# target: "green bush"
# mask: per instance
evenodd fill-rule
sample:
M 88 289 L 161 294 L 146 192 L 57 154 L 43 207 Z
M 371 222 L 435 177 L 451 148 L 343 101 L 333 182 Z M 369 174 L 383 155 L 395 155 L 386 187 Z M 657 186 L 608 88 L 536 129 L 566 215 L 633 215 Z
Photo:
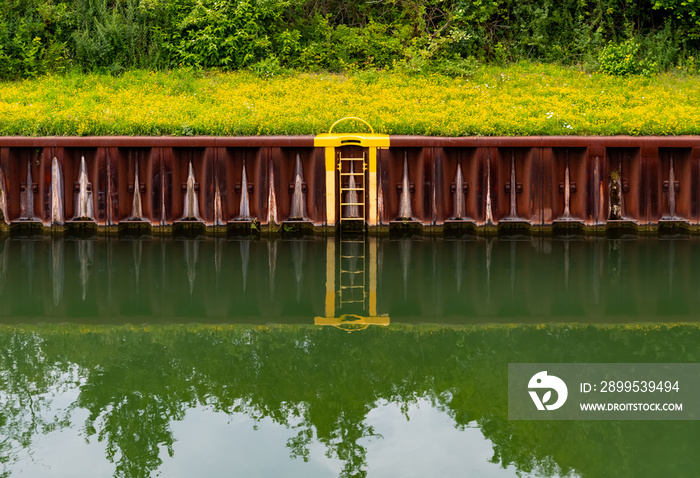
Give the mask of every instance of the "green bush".
M 280 76 L 288 72 L 286 69 L 282 67 L 279 60 L 275 55 L 260 61 L 250 66 L 250 70 L 257 76 L 261 78 L 266 78 L 270 79 L 276 76 Z
M 599 68 L 601 72 L 613 75 L 618 75 L 622 76 L 634 74 L 640 74 L 647 76 L 656 70 L 657 64 L 641 57 L 639 44 L 635 40 L 631 39 L 623 43 L 617 44 L 611 43 L 604 47 L 599 56 L 598 60 L 600 64 Z
M 196 3 L 191 10 L 180 11 L 171 36 L 165 42 L 165 48 L 170 54 L 172 64 L 208 68 L 238 69 L 251 65 L 273 54 L 272 38 L 276 30 L 281 32 L 280 11 L 270 7 L 265 3 L 252 0 L 241 0 L 237 2 L 223 2 L 203 0 Z

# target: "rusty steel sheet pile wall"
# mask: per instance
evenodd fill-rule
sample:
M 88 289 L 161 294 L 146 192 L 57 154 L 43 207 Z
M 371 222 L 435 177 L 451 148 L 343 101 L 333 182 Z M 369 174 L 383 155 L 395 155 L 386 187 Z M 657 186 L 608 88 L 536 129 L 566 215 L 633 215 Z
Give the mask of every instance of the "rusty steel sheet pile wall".
M 358 220 L 370 231 L 412 230 L 428 232 L 522 230 L 536 231 L 563 230 L 602 231 L 616 227 L 636 230 L 675 229 L 700 230 L 700 137 L 591 137 L 453 138 L 368 135 L 369 139 L 343 139 L 342 135 L 315 144 L 315 137 L 172 138 L 168 137 L 0 138 L 0 201 L 3 229 L 61 231 L 71 228 L 105 230 L 140 228 L 159 231 L 188 230 L 207 232 L 305 231 L 330 233 L 350 219 Z

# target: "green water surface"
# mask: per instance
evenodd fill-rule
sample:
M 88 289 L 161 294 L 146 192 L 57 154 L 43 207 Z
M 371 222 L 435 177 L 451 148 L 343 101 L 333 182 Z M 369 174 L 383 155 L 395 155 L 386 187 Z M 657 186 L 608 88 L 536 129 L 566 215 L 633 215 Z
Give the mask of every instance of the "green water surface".
M 699 300 L 700 240 L 684 238 L 570 239 L 543 238 L 395 239 L 386 238 L 343 241 L 333 238 L 282 240 L 121 238 L 80 239 L 44 238 L 0 238 L 0 476 L 209 477 L 249 476 L 378 477 L 470 476 L 697 477 L 700 470 L 700 425 L 693 421 L 508 421 L 507 365 L 518 362 L 700 362 Z

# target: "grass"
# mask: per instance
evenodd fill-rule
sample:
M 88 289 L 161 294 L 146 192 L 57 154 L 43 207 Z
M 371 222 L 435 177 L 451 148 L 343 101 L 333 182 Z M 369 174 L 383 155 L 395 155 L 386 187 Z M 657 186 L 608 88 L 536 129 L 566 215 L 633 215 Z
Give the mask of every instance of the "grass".
M 405 135 L 481 136 L 558 135 L 676 135 L 700 134 L 700 78 L 670 74 L 619 77 L 587 73 L 549 65 L 522 64 L 508 67 L 483 66 L 470 78 L 453 78 L 437 75 L 414 75 L 405 73 L 368 71 L 342 75 L 300 73 L 262 79 L 249 72 L 207 73 L 178 70 L 167 72 L 130 71 L 119 77 L 92 75 L 48 76 L 34 80 L 0 83 L 0 135 L 47 136 L 79 135 L 302 135 L 326 132 L 333 121 L 346 116 L 360 116 L 373 125 L 376 132 Z

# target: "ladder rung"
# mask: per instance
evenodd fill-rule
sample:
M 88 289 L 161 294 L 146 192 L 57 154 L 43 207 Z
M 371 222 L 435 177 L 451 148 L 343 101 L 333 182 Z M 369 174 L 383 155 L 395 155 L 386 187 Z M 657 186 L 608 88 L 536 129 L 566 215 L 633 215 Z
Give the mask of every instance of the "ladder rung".
M 343 176 L 364 176 L 364 172 L 343 173 L 341 171 L 340 175 Z
M 352 157 L 342 157 L 341 156 L 340 161 L 364 161 L 364 158 Z
M 346 259 L 357 259 L 364 260 L 364 256 L 352 255 L 342 255 L 339 257 Z
M 364 191 L 364 188 L 341 188 L 341 192 L 348 191 Z
M 340 220 L 343 221 L 355 220 L 358 221 L 364 221 L 364 218 L 350 217 L 341 217 Z
M 340 289 L 363 289 L 364 287 L 364 285 L 360 285 L 356 286 L 340 286 Z
M 364 274 L 364 271 L 353 271 L 341 270 L 340 273 L 343 274 L 354 274 L 352 275 L 359 274 Z
M 342 239 L 341 242 L 341 246 L 345 244 L 364 244 L 365 242 L 366 241 L 358 240 L 350 240 Z
M 364 202 L 359 202 L 357 203 L 340 203 L 341 206 L 360 206 L 364 207 L 365 206 Z

